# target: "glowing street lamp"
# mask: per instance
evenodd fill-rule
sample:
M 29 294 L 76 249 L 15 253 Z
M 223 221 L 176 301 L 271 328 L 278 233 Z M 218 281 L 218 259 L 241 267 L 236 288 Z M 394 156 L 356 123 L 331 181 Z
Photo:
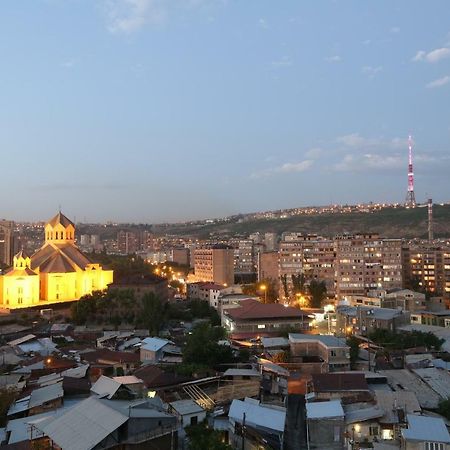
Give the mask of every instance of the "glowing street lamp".
M 264 293 L 264 303 L 267 303 L 267 286 L 264 284 L 263 283 L 260 287 L 260 288 Z

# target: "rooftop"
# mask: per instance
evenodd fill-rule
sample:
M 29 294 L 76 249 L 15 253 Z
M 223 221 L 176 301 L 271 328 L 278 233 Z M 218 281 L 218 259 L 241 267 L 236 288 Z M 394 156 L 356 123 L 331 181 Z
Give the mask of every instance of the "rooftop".
M 245 401 L 234 399 L 230 407 L 229 413 L 229 417 L 238 423 L 242 423 L 244 414 L 245 414 L 245 419 L 247 424 L 283 432 L 285 427 L 286 413 L 286 408 L 273 408 L 259 403 L 259 401 L 251 399 L 245 399 Z
M 156 337 L 147 337 L 149 338 L 145 338 L 142 342 L 141 348 L 150 351 L 156 352 L 163 348 L 165 346 L 169 344 L 173 344 L 173 342 L 169 341 L 169 340 Z
M 320 419 L 344 417 L 344 412 L 340 400 L 330 400 L 332 401 L 316 402 L 310 402 L 306 403 L 306 413 L 308 419 Z
M 345 339 L 340 338 L 330 335 L 319 335 L 291 333 L 289 333 L 289 343 L 297 343 L 311 341 L 319 341 L 324 345 L 328 347 L 338 347 L 345 348 L 349 346 L 346 343 Z
M 369 389 L 364 374 L 360 373 L 325 373 L 321 374 L 312 374 L 312 381 L 315 392 L 325 392 L 348 391 L 366 391 Z
M 200 413 L 204 411 L 204 409 L 191 399 L 186 399 L 188 400 L 181 400 L 175 401 L 170 403 L 170 406 L 177 412 L 181 415 L 184 415 Z
M 422 416 L 407 414 L 408 425 L 408 429 L 402 429 L 402 435 L 405 440 L 409 441 L 450 443 L 450 435 L 442 418 Z
M 308 314 L 296 308 L 290 307 L 286 307 L 280 304 L 264 304 L 256 300 L 250 299 L 241 302 L 239 307 L 227 310 L 223 313 L 237 320 L 268 319 L 277 320 L 275 319 L 290 318 L 303 318 L 307 319 Z

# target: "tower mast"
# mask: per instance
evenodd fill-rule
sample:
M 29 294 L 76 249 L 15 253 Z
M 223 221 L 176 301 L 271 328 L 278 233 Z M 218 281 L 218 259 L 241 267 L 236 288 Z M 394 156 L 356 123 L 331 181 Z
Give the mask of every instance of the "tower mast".
M 408 186 L 405 204 L 406 207 L 415 208 L 416 204 L 414 189 L 414 179 L 412 151 L 412 137 L 413 136 L 409 135 L 408 142 L 409 157 L 408 170 Z

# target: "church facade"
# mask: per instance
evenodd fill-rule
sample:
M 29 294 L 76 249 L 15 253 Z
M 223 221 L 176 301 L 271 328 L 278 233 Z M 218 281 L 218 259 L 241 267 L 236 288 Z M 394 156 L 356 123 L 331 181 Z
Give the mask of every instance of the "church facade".
M 12 309 L 51 304 L 60 302 L 77 300 L 81 297 L 94 291 L 106 289 L 109 284 L 113 282 L 113 270 L 103 270 L 101 265 L 93 262 L 75 246 L 75 225 L 60 212 L 45 225 L 45 243 L 36 253 L 29 257 L 23 250 L 14 256 L 13 267 L 0 277 L 0 303 L 3 308 Z

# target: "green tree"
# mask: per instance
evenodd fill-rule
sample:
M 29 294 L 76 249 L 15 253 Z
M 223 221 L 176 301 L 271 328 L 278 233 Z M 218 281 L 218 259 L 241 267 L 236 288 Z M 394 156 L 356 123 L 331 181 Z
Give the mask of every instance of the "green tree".
M 443 400 L 439 403 L 437 412 L 441 415 L 450 420 L 450 399 L 448 398 Z
M 6 388 L 0 388 L 0 426 L 5 426 L 7 419 L 7 413 L 10 407 L 16 399 L 18 394 L 15 390 Z
M 306 279 L 304 274 L 302 273 L 296 275 L 292 275 L 293 293 L 294 295 L 298 294 L 302 294 L 303 296 L 306 292 L 305 291 L 305 285 Z
M 142 300 L 142 321 L 144 325 L 149 331 L 150 335 L 157 336 L 163 327 L 167 319 L 168 313 L 168 308 L 167 303 L 158 298 L 154 293 L 150 292 L 143 295 Z
M 347 344 L 350 348 L 350 363 L 352 367 L 353 367 L 359 355 L 359 342 L 357 338 L 353 336 L 352 336 L 347 339 Z
M 220 365 L 234 362 L 234 358 L 233 353 L 230 347 L 218 344 L 218 341 L 224 338 L 226 334 L 224 328 L 220 327 L 213 327 L 208 323 L 202 323 L 195 327 L 191 334 L 188 338 L 185 346 L 183 350 L 183 363 L 188 364 L 195 364 L 207 367 L 216 367 Z
M 287 298 L 289 297 L 289 293 L 287 279 L 287 275 L 281 275 L 280 278 L 282 285 L 285 298 Z
M 186 428 L 186 431 L 188 439 L 188 450 L 232 450 L 232 447 L 224 442 L 223 435 L 219 432 L 209 428 L 204 424 L 200 424 L 196 425 L 193 425 Z
M 311 298 L 311 307 L 316 308 L 322 308 L 322 303 L 326 298 L 327 290 L 326 285 L 324 281 L 320 281 L 313 279 L 310 283 L 308 288 L 309 294 Z

